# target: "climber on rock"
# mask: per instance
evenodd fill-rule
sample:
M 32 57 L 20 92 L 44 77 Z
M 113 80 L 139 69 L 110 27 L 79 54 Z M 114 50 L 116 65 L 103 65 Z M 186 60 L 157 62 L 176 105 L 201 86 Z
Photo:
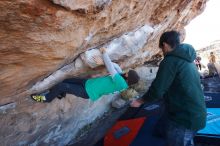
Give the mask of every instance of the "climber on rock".
M 136 83 L 139 81 L 139 77 L 136 71 L 130 69 L 127 73 L 123 73 L 121 69 L 118 64 L 112 62 L 107 53 L 105 48 L 100 48 L 100 52 L 102 53 L 103 61 L 102 59 L 98 57 L 94 57 L 94 61 L 99 65 L 102 65 L 104 60 L 104 63 L 110 75 L 103 76 L 99 77 L 86 79 L 74 78 L 67 79 L 56 85 L 51 88 L 50 90 L 40 94 L 35 94 L 31 95 L 31 98 L 38 102 L 50 102 L 57 97 L 60 98 L 65 97 L 66 93 L 75 95 L 76 96 L 94 101 L 95 101 L 101 97 L 101 96 L 113 93 L 122 91 L 126 89 L 131 85 Z

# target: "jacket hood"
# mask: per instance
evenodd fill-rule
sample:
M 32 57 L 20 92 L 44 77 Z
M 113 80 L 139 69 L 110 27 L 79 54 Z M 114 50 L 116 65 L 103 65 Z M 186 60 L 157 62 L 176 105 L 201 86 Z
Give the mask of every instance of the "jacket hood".
M 186 44 L 181 44 L 179 45 L 172 51 L 166 54 L 168 55 L 165 56 L 175 56 L 183 59 L 189 62 L 193 62 L 194 61 L 196 57 L 196 53 L 195 50 L 192 45 Z

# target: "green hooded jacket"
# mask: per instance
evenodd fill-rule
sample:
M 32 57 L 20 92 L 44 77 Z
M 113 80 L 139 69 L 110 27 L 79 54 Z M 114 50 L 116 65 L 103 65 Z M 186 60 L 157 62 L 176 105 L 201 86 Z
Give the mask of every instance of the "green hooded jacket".
M 159 98 L 164 97 L 165 104 L 166 106 L 166 110 L 168 114 L 168 118 L 178 124 L 183 126 L 188 129 L 194 130 L 198 130 L 204 128 L 206 123 L 206 109 L 203 92 L 201 87 L 200 78 L 199 74 L 195 65 L 193 61 L 194 61 L 196 57 L 196 53 L 194 49 L 191 45 L 187 44 L 181 44 L 170 52 L 166 54 L 166 55 L 160 64 L 156 77 L 148 91 L 142 98 L 147 101 L 154 100 Z

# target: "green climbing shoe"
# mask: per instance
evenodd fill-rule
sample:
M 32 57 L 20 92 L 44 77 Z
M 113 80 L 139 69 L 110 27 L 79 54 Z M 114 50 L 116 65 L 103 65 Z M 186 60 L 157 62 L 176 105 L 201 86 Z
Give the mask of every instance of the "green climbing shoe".
M 46 102 L 46 97 L 43 95 L 31 95 L 31 98 L 36 101 L 39 102 Z

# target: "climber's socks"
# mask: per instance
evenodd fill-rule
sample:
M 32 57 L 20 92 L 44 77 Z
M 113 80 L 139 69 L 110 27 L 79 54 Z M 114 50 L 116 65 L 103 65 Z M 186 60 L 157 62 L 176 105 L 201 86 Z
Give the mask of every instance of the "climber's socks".
M 62 98 L 66 97 L 66 93 L 64 93 L 66 92 L 62 93 L 56 97 L 59 99 L 63 99 Z

